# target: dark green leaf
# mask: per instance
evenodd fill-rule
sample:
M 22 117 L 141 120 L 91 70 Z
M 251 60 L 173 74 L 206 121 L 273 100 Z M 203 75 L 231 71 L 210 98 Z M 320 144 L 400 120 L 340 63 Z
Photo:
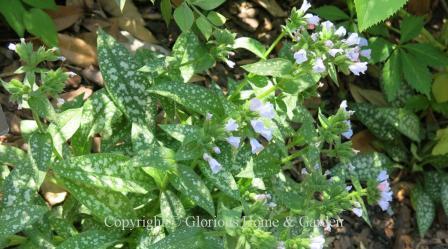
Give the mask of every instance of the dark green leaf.
M 284 78 L 290 77 L 294 69 L 294 67 L 291 61 L 281 58 L 276 58 L 274 59 L 270 59 L 243 66 L 242 66 L 245 70 L 249 72 L 258 75 L 267 76 L 282 77 L 286 77 Z
M 220 5 L 226 1 L 224 0 L 192 0 L 191 3 L 205 10 L 211 10 L 216 8 Z
M 207 18 L 213 25 L 217 26 L 221 26 L 225 24 L 226 20 L 226 18 L 222 15 L 220 13 L 213 11 L 211 11 L 207 14 Z
M 201 16 L 196 19 L 196 24 L 199 29 L 204 36 L 207 40 L 209 39 L 212 33 L 213 29 L 212 25 L 210 23 L 205 16 Z
M 33 8 L 24 14 L 23 18 L 25 26 L 27 31 L 34 35 L 39 37 L 45 44 L 51 47 L 55 47 L 58 45 L 57 32 L 56 27 L 52 19 L 41 9 Z
M 402 21 L 400 25 L 401 38 L 400 39 L 401 42 L 404 43 L 411 40 L 417 36 L 421 31 L 424 25 L 423 18 L 424 17 L 410 16 L 406 16 Z
M 171 21 L 172 15 L 172 8 L 171 1 L 169 0 L 162 0 L 160 4 L 161 12 L 164 20 L 167 25 L 169 25 Z
M 395 100 L 397 96 L 397 92 L 401 85 L 402 81 L 402 75 L 401 66 L 400 55 L 399 51 L 395 51 L 386 62 L 383 68 L 382 75 L 382 81 L 383 88 L 388 100 L 391 101 Z
M 346 13 L 337 7 L 332 5 L 325 5 L 323 6 L 310 11 L 316 14 L 320 17 L 331 21 L 337 21 L 346 20 L 350 18 Z
M 428 44 L 418 43 L 414 43 L 410 44 L 407 44 L 404 46 L 408 51 L 425 64 L 434 67 L 442 67 L 448 65 L 448 56 L 442 51 Z
M 264 54 L 266 51 L 266 49 L 263 44 L 259 42 L 259 41 L 249 37 L 241 37 L 237 39 L 236 39 L 233 47 L 236 49 L 241 48 L 245 49 L 253 53 L 259 57 L 260 58 L 264 58 Z
M 417 222 L 421 238 L 423 237 L 431 226 L 432 223 L 435 217 L 435 206 L 433 202 L 429 196 L 424 191 L 420 186 L 417 186 L 412 189 L 411 196 L 411 200 L 416 213 Z
M 88 230 L 90 231 L 83 232 L 71 237 L 60 244 L 56 249 L 75 249 L 73 248 L 82 249 L 89 249 L 93 248 L 104 249 L 108 248 L 114 244 L 120 237 L 120 234 L 114 231 Z
M 425 94 L 429 99 L 430 97 L 432 79 L 432 75 L 425 64 L 422 64 L 420 60 L 411 54 L 405 53 L 400 53 L 401 60 L 404 76 L 406 80 L 413 88 L 419 92 Z
M 24 36 L 25 27 L 23 21 L 23 15 L 26 11 L 21 1 L 17 0 L 0 0 L 0 12 L 5 18 L 8 23 L 20 37 Z
M 180 6 L 175 9 L 174 14 L 174 19 L 179 27 L 182 31 L 182 32 L 186 32 L 190 30 L 193 24 L 194 20 L 194 16 L 192 11 L 185 1 Z

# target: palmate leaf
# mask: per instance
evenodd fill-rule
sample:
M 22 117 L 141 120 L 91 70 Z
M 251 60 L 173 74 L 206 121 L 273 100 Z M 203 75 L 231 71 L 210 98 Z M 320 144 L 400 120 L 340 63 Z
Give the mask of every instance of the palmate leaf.
M 391 101 L 395 100 L 397 96 L 397 92 L 400 87 L 402 82 L 400 54 L 400 50 L 396 50 L 398 51 L 393 52 L 389 59 L 386 62 L 383 69 L 382 74 L 381 82 L 385 93 L 388 100 Z
M 146 90 L 149 88 L 149 83 L 145 75 L 137 70 L 144 65 L 138 65 L 125 47 L 117 42 L 113 37 L 101 30 L 98 32 L 98 55 L 100 68 L 105 80 L 105 87 L 111 98 L 114 102 L 132 122 L 136 123 L 144 127 L 146 126 L 148 130 L 153 131 L 155 127 L 155 122 L 154 118 L 156 109 L 156 103 Z
M 411 54 L 407 53 L 402 53 L 400 55 L 404 77 L 411 87 L 417 91 L 424 94 L 429 98 L 431 98 L 430 93 L 431 91 L 432 75 L 427 66 L 421 62 L 418 58 Z
M 213 200 L 207 187 L 203 182 L 201 178 L 190 168 L 186 166 L 182 165 L 178 165 L 178 172 L 177 177 L 171 179 L 172 185 L 179 191 L 185 194 L 187 197 L 193 199 L 194 203 L 206 210 L 210 215 L 215 216 L 215 209 Z
M 429 44 L 421 43 L 411 43 L 409 44 L 403 45 L 405 49 L 416 57 L 425 64 L 434 67 L 440 67 L 448 65 L 448 56 L 443 52 Z
M 191 84 L 187 84 L 172 82 L 162 82 L 150 88 L 149 92 L 169 98 L 186 107 L 186 108 L 204 115 L 211 113 L 219 116 L 223 114 L 224 112 L 223 108 L 219 100 L 215 94 L 211 91 L 201 86 Z
M 56 247 L 56 249 L 71 249 L 75 248 L 80 249 L 88 249 L 95 248 L 104 249 L 108 248 L 116 242 L 120 238 L 120 234 L 115 231 L 90 230 L 85 232 L 80 233 L 66 240 Z
M 62 177 L 57 177 L 58 182 L 66 189 L 82 204 L 88 209 L 90 210 L 92 215 L 102 222 L 106 219 L 114 220 L 115 219 L 132 219 L 136 218 L 136 214 L 133 208 L 130 204 L 130 200 L 124 195 L 118 192 L 102 189 L 87 185 L 82 184 L 77 181 L 75 181 Z
M 417 223 L 418 225 L 420 236 L 423 237 L 431 226 L 432 223 L 435 217 L 435 206 L 433 202 L 427 193 L 419 186 L 412 188 L 411 197 L 412 204 L 416 212 Z
M 118 154 L 104 153 L 93 154 L 76 157 L 71 158 L 54 164 L 53 169 L 57 176 L 72 180 L 78 183 L 91 186 L 102 189 L 126 193 L 129 192 L 140 193 L 144 194 L 151 190 L 155 187 L 154 182 L 138 168 L 133 167 L 129 167 L 125 164 L 130 158 Z
M 367 1 L 363 0 L 356 0 L 354 1 L 358 19 L 358 25 L 361 32 L 372 26 L 382 21 L 383 21 L 391 16 L 396 12 L 403 7 L 408 0 L 396 0 L 392 1 L 384 0 L 371 0 Z

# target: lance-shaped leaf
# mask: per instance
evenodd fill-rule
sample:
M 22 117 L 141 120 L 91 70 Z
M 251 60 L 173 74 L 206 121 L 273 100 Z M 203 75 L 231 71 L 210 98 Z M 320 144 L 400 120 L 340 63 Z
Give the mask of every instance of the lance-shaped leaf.
M 53 169 L 58 176 L 66 178 L 81 184 L 89 185 L 96 188 L 121 192 L 125 192 L 146 193 L 154 187 L 154 184 L 151 178 L 147 177 L 139 168 L 129 167 L 125 164 L 129 159 L 125 156 L 117 154 L 105 153 L 98 154 L 91 154 L 77 157 L 73 157 L 57 163 L 53 166 Z
M 440 196 L 442 205 L 444 209 L 446 215 L 448 215 L 448 175 L 446 175 L 445 174 L 444 179 L 441 183 L 440 190 Z
M 202 237 L 203 233 L 201 229 L 196 227 L 190 227 L 186 228 L 178 229 L 173 233 L 169 234 L 168 236 L 146 248 L 151 249 L 176 249 L 186 247 L 194 249 L 201 247 L 203 241 Z
M 353 177 L 357 178 L 362 181 L 370 179 L 375 179 L 382 170 L 387 170 L 393 165 L 389 158 L 385 155 L 381 153 L 373 152 L 374 153 L 357 154 L 353 159 L 348 162 L 342 163 L 337 164 L 331 171 L 332 175 L 341 177 L 343 179 L 349 179 Z
M 194 201 L 194 203 L 206 210 L 210 214 L 213 216 L 215 215 L 215 211 L 214 204 L 209 191 L 207 187 L 203 182 L 201 178 L 190 168 L 186 166 L 182 165 L 178 165 L 178 169 L 177 176 L 170 179 L 173 186 L 179 191 L 185 194 L 186 196 Z
M 138 71 L 143 65 L 139 65 L 126 48 L 120 44 L 111 36 L 101 30 L 98 32 L 98 55 L 100 68 L 105 81 L 105 86 L 114 103 L 118 106 L 131 121 L 140 125 L 145 126 L 151 131 L 154 129 L 155 121 L 154 117 L 156 109 L 156 104 L 147 91 L 149 84 L 148 80 L 144 76 L 144 74 Z
M 63 147 L 64 143 L 72 137 L 79 127 L 81 119 L 82 108 L 75 109 L 70 109 L 58 114 L 54 122 L 50 124 L 48 128 L 48 132 L 51 136 L 53 140 L 53 145 L 56 151 L 58 152 L 59 156 L 63 157 Z
M 62 185 L 82 204 L 88 209 L 90 210 L 92 215 L 102 222 L 106 219 L 114 220 L 115 219 L 132 219 L 136 218 L 136 214 L 127 197 L 121 193 L 91 186 L 82 184 L 77 181 L 71 180 L 67 178 L 58 177 L 58 182 Z
M 274 59 L 270 59 L 243 66 L 245 70 L 256 75 L 269 76 L 288 78 L 288 76 L 290 77 L 294 70 L 294 67 L 291 61 L 281 58 L 276 58 Z
M 26 153 L 22 150 L 18 148 L 10 146 L 2 145 L 0 143 L 0 164 L 4 164 L 13 165 L 13 166 L 22 164 L 30 162 L 29 161 L 29 159 Z
M 175 152 L 172 150 L 161 145 L 153 144 L 152 147 L 147 150 L 142 151 L 125 164 L 129 167 L 151 167 L 159 169 L 163 171 L 171 171 L 175 170 L 176 161 L 175 160 Z
M 197 126 L 188 125 L 180 124 L 167 124 L 165 125 L 159 125 L 159 127 L 175 139 L 181 142 L 183 142 L 186 140 L 195 140 L 199 139 L 202 135 L 203 132 L 201 128 Z
M 186 215 L 186 213 L 181 201 L 179 199 L 175 194 L 168 190 L 161 193 L 160 198 L 160 206 L 161 214 L 164 226 L 170 232 L 174 232 L 181 223 L 183 219 Z
M 3 209 L 0 215 L 0 238 L 5 238 L 5 236 L 11 235 L 16 233 L 24 229 L 28 226 L 32 224 L 42 217 L 48 210 L 48 208 L 44 206 L 28 204 L 29 203 L 21 203 L 16 205 L 4 208 Z
M 241 37 L 237 39 L 236 39 L 234 44 L 233 46 L 235 49 L 240 48 L 246 49 L 247 50 L 253 53 L 259 57 L 260 58 L 264 58 L 264 54 L 266 51 L 266 49 L 263 44 L 259 42 L 259 41 L 249 37 Z
M 66 240 L 56 247 L 56 249 L 71 249 L 75 248 L 80 249 L 89 249 L 94 248 L 105 249 L 111 246 L 120 238 L 120 234 L 114 231 L 88 230 L 90 231 L 83 232 Z
M 424 189 L 425 193 L 427 193 L 435 203 L 439 203 L 441 196 L 441 189 L 442 183 L 444 179 L 444 175 L 434 171 L 429 171 L 431 172 L 426 172 L 424 175 Z
M 107 94 L 105 90 L 102 89 L 97 91 L 84 103 L 82 111 L 82 116 L 79 129 L 77 131 L 73 136 L 71 142 L 75 155 L 89 154 L 91 148 L 91 137 L 98 133 L 102 136 L 103 139 L 111 136 L 113 132 L 113 125 L 121 119 L 122 113 L 120 112 Z
M 271 143 L 263 149 L 257 156 L 254 156 L 253 161 L 245 163 L 246 167 L 242 168 L 241 172 L 236 177 L 249 178 L 253 178 L 266 177 L 274 175 L 279 173 L 281 169 L 280 164 L 281 166 L 281 158 L 286 155 L 282 150 L 282 146 L 278 143 Z
M 411 198 L 412 204 L 416 212 L 417 223 L 419 228 L 420 236 L 423 237 L 431 226 L 432 223 L 435 217 L 435 206 L 429 195 L 420 187 L 422 186 L 417 186 L 412 189 Z
M 42 183 L 44 179 L 49 166 L 51 162 L 53 152 L 52 139 L 50 135 L 47 133 L 34 132 L 31 136 L 29 140 L 29 154 L 31 163 L 37 168 L 38 172 L 36 181 L 39 186 Z
M 208 113 L 210 113 L 218 115 L 222 115 L 224 111 L 222 106 L 219 100 L 215 94 L 211 91 L 201 86 L 191 84 L 187 84 L 171 82 L 163 82 L 151 87 L 150 92 L 156 94 L 172 99 L 178 103 L 191 110 L 205 115 Z
M 237 184 L 232 174 L 225 169 L 221 169 L 220 171 L 216 173 L 212 173 L 212 172 L 208 164 L 204 163 L 203 162 L 200 166 L 200 170 L 209 181 L 214 184 L 217 188 L 230 197 L 234 198 L 236 200 L 240 200 L 240 195 Z

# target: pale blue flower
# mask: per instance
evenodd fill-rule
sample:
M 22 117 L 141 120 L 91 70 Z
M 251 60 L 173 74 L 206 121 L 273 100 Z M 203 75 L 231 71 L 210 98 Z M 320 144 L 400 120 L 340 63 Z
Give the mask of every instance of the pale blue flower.
M 311 25 L 315 26 L 319 25 L 320 19 L 317 15 L 310 14 L 306 14 L 304 17 L 309 25 Z
M 303 49 L 300 50 L 294 53 L 294 58 L 297 64 L 301 64 L 307 61 L 308 60 L 306 51 Z
M 214 114 L 208 113 L 206 115 L 206 120 L 209 121 L 212 119 L 213 115 Z
M 263 122 L 260 120 L 251 120 L 251 125 L 255 132 L 263 136 L 266 140 L 270 141 L 272 138 L 272 130 L 265 127 Z
M 262 145 L 254 138 L 250 138 L 250 140 L 251 150 L 253 154 L 257 154 L 263 150 L 264 149 L 263 145 Z
M 344 37 L 346 34 L 346 29 L 342 26 L 341 26 L 335 31 L 335 35 L 339 37 Z
M 346 52 L 346 57 L 352 61 L 355 62 L 359 61 L 359 57 L 360 53 L 359 52 L 359 48 L 355 47 L 356 48 L 347 49 Z
M 311 4 L 306 0 L 304 0 L 299 10 L 303 12 L 302 13 L 308 12 L 307 11 L 311 6 Z
M 332 48 L 334 45 L 334 43 L 330 40 L 326 40 L 324 43 L 327 48 Z
M 353 208 L 352 211 L 356 216 L 361 217 L 362 217 L 363 210 L 360 208 Z
M 8 45 L 8 49 L 12 51 L 16 51 L 16 45 L 12 43 L 9 43 Z
M 203 159 L 208 162 L 208 163 L 213 174 L 215 174 L 222 170 L 222 165 L 215 159 L 208 154 L 206 153 L 203 154 Z
M 348 131 L 347 129 L 346 131 L 342 133 L 342 136 L 346 138 L 346 139 L 350 139 L 353 135 L 353 131 L 351 127 L 351 123 L 350 120 L 346 120 L 345 119 L 344 124 L 345 122 L 348 127 Z
M 349 67 L 349 69 L 354 75 L 359 76 L 360 74 L 364 74 L 367 69 L 367 62 L 358 62 L 351 64 Z
M 377 177 L 377 181 L 380 182 L 388 180 L 389 176 L 387 171 L 386 170 L 382 170 Z
M 349 46 L 359 45 L 358 44 L 360 43 L 360 39 L 357 33 L 351 33 L 349 36 L 349 37 L 343 42 Z
M 321 73 L 325 72 L 326 68 L 324 64 L 322 59 L 320 58 L 316 58 L 313 65 L 313 71 L 317 73 Z
M 328 53 L 333 57 L 335 57 L 338 53 L 341 54 L 345 51 L 342 49 L 329 49 Z
M 368 46 L 368 40 L 362 37 L 360 37 L 359 40 L 358 45 L 361 47 Z
M 215 153 L 217 154 L 221 154 L 221 151 L 219 147 L 217 146 L 215 146 L 212 148 Z
M 236 131 L 238 128 L 239 127 L 235 120 L 231 118 L 231 120 L 230 118 L 225 126 L 225 130 L 229 132 L 232 131 Z
M 311 238 L 310 243 L 310 249 L 323 249 L 325 241 L 324 237 L 321 235 L 314 237 Z
M 360 55 L 368 59 L 371 59 L 371 49 L 363 49 L 365 50 L 361 50 Z
M 330 21 L 324 21 L 326 22 L 322 22 L 321 25 L 325 31 L 330 32 L 332 32 L 330 31 L 334 28 L 334 24 Z
M 229 144 L 234 148 L 236 149 L 239 148 L 241 140 L 241 138 L 239 137 L 231 136 L 226 139 Z

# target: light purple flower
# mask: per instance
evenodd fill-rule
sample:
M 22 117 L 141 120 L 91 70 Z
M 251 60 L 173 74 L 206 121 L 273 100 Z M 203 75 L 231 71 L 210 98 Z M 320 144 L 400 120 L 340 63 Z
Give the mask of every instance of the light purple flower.
M 301 170 L 301 174 L 304 175 L 308 175 L 309 174 L 306 168 L 302 168 Z
M 304 0 L 300 8 L 300 12 L 301 10 L 303 14 L 304 13 L 311 7 L 311 4 L 306 0 Z
M 324 43 L 327 48 L 332 48 L 334 45 L 334 43 L 330 40 L 326 40 Z
M 351 46 L 358 45 L 360 41 L 360 39 L 357 33 L 351 33 L 349 36 L 349 37 L 343 42 L 349 46 Z
M 310 249 L 323 249 L 325 241 L 324 237 L 321 235 L 311 238 L 310 243 Z
M 334 28 L 334 24 L 330 21 L 324 21 L 326 22 L 322 22 L 321 25 L 325 31 L 330 32 L 332 32 L 330 31 Z
M 313 71 L 317 73 L 320 73 L 325 72 L 326 68 L 324 64 L 322 59 L 320 58 L 316 58 L 313 65 Z
M 9 43 L 8 45 L 8 49 L 14 51 L 16 51 L 16 45 L 12 43 Z
M 273 202 L 270 202 L 265 205 L 269 208 L 273 208 L 277 207 L 277 204 Z
M 317 15 L 310 14 L 306 14 L 304 17 L 309 25 L 313 25 L 315 26 L 319 25 L 320 19 Z
M 332 173 L 328 170 L 325 170 L 324 175 L 324 176 L 328 176 Z
M 361 47 L 368 46 L 368 42 L 367 39 L 366 39 L 362 37 L 360 37 L 359 40 L 358 45 Z
M 257 112 L 261 115 L 259 116 L 265 117 L 271 119 L 275 117 L 275 110 L 272 104 L 268 102 L 264 104 L 259 99 L 255 98 L 252 98 L 250 102 L 250 107 L 248 108 L 252 111 Z
M 236 149 L 239 148 L 241 139 L 240 137 L 231 136 L 226 139 L 229 144 L 234 148 Z
M 389 176 L 386 170 L 382 170 L 377 177 L 377 181 L 380 182 L 382 182 L 388 180 Z
M 360 74 L 364 74 L 367 69 L 367 62 L 358 62 L 351 64 L 349 67 L 349 69 L 354 75 L 359 76 Z
M 303 49 L 300 50 L 294 53 L 294 58 L 297 64 L 301 64 L 307 61 L 308 60 L 306 51 Z
M 209 121 L 212 119 L 213 115 L 214 114 L 208 113 L 206 115 L 206 120 Z
M 344 50 L 342 49 L 329 49 L 328 53 L 333 57 L 335 57 L 339 52 L 340 54 L 344 52 Z
M 229 132 L 232 131 L 236 131 L 238 128 L 239 127 L 235 120 L 231 118 L 231 120 L 230 118 L 225 126 L 225 130 Z
M 371 49 L 363 49 L 365 50 L 361 50 L 360 55 L 368 59 L 371 59 Z
M 346 185 L 346 190 L 349 191 L 351 191 L 353 187 L 352 185 L 348 185 L 347 187 Z
M 226 60 L 223 61 L 227 64 L 227 66 L 230 68 L 234 68 L 235 64 L 236 66 L 235 62 L 234 62 L 231 60 L 226 59 Z
M 335 31 L 335 35 L 339 37 L 344 37 L 346 34 L 346 29 L 342 26 L 341 26 Z
M 217 154 L 221 154 L 221 151 L 219 147 L 217 146 L 215 146 L 212 148 L 215 153 Z
M 273 197 L 269 194 L 258 194 L 256 195 L 255 196 L 255 200 L 258 201 L 262 202 L 265 201 L 269 200 Z
M 63 56 L 58 56 L 58 60 L 62 61 L 62 62 L 66 61 L 66 58 Z
M 315 43 L 318 39 L 319 33 L 314 33 L 311 35 L 311 38 Z
M 348 126 L 348 130 L 346 130 L 346 131 L 342 133 L 342 136 L 346 138 L 346 139 L 350 139 L 353 135 L 353 131 L 351 127 L 351 123 L 350 120 L 345 120 L 344 123 Z
M 360 208 L 353 208 L 352 211 L 356 216 L 361 217 L 362 217 L 363 210 Z
M 346 112 L 348 112 L 348 108 L 347 110 L 348 107 L 347 100 L 343 100 L 340 104 L 340 107 L 339 108 Z
M 57 103 L 56 103 L 58 107 L 62 106 L 65 102 L 65 100 L 61 98 L 57 98 L 56 102 L 57 100 Z
M 355 48 L 347 49 L 346 52 L 346 57 L 352 61 L 355 62 L 359 61 L 359 50 L 356 46 Z
M 262 107 L 263 105 L 262 101 L 256 98 L 252 98 L 254 99 L 251 99 L 249 109 L 254 112 L 258 112 Z
M 208 162 L 208 163 L 213 174 L 215 174 L 219 172 L 222 168 L 222 165 L 215 159 L 208 154 L 206 153 L 203 154 L 203 159 Z
M 250 142 L 251 148 L 253 154 L 257 154 L 264 149 L 263 145 L 262 145 L 254 138 L 250 138 Z
M 251 120 L 251 125 L 255 132 L 263 136 L 266 140 L 270 141 L 272 138 L 272 130 L 265 127 L 262 121 L 260 120 Z
M 286 249 L 286 246 L 284 241 L 279 241 L 277 245 L 276 249 Z

